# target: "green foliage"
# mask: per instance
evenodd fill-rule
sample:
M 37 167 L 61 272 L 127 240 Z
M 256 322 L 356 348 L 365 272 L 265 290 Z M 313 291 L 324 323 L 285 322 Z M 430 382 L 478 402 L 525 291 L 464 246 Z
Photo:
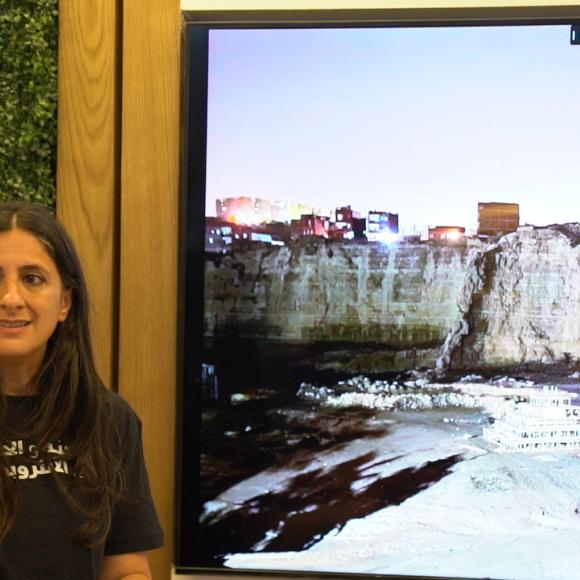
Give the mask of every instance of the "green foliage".
M 0 201 L 17 200 L 34 201 L 54 205 L 56 193 L 57 81 L 58 0 L 0 0 Z

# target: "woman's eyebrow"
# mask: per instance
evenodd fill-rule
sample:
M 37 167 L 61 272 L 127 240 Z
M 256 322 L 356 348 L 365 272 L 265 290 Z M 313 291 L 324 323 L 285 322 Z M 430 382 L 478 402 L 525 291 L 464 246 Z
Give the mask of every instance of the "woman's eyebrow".
M 40 264 L 32 263 L 30 264 L 26 264 L 18 267 L 18 271 L 20 274 L 24 274 L 36 272 L 39 272 L 48 277 L 50 277 L 50 271 L 45 267 Z M 0 274 L 4 274 L 5 270 L 4 266 L 0 266 Z
M 18 268 L 19 271 L 24 272 L 36 271 L 40 271 L 48 275 L 49 271 L 43 266 L 39 264 L 35 264 L 34 263 L 30 264 L 26 264 Z

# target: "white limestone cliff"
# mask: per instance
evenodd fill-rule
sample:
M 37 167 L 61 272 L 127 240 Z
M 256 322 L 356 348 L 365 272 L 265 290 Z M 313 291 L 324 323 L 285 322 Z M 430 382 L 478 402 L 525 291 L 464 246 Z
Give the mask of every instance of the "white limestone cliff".
M 316 342 L 349 346 L 359 370 L 397 370 L 421 367 L 444 369 L 450 367 L 464 368 L 578 359 L 580 355 L 580 228 L 577 223 L 517 232 L 488 243 L 470 239 L 465 246 L 402 243 L 391 246 L 367 243 L 341 243 L 309 238 L 285 247 L 259 247 L 230 255 L 208 257 L 206 264 L 206 301 L 205 314 L 206 336 L 220 336 L 229 332 L 246 337 L 304 344 Z

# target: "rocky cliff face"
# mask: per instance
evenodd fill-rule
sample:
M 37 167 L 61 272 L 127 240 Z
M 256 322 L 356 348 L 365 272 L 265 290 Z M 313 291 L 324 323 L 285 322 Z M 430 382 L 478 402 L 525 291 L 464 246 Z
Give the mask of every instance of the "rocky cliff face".
M 548 228 L 511 234 L 503 237 L 497 244 L 488 248 L 485 253 L 485 273 L 480 290 L 475 293 L 467 317 L 468 331 L 461 341 L 459 351 L 453 355 L 460 366 L 481 362 L 496 365 L 525 362 L 551 362 L 568 357 L 576 358 L 580 357 L 580 248 L 578 241 L 580 226 L 574 223 L 567 228 Z
M 567 356 L 580 357 L 580 225 L 570 224 L 510 234 L 493 243 L 471 241 L 465 246 L 447 246 L 431 244 L 399 244 L 390 247 L 374 244 L 328 242 L 320 239 L 303 240 L 291 246 L 259 248 L 224 256 L 208 257 L 206 264 L 206 336 L 218 336 L 232 332 L 238 335 L 298 343 L 334 344 L 343 349 L 344 361 L 351 370 L 396 370 L 419 367 L 466 368 L 558 360 Z

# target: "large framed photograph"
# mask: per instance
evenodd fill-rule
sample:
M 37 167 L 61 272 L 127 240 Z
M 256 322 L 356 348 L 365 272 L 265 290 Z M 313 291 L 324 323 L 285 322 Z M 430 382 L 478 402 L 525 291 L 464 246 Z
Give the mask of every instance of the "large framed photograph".
M 569 17 L 555 15 L 540 18 L 437 21 L 413 18 L 394 23 L 201 23 L 186 17 L 184 27 L 184 189 L 182 211 L 181 481 L 178 574 L 197 570 L 387 578 L 427 577 L 526 580 L 572 580 L 580 567 L 580 250 L 580 24 Z

